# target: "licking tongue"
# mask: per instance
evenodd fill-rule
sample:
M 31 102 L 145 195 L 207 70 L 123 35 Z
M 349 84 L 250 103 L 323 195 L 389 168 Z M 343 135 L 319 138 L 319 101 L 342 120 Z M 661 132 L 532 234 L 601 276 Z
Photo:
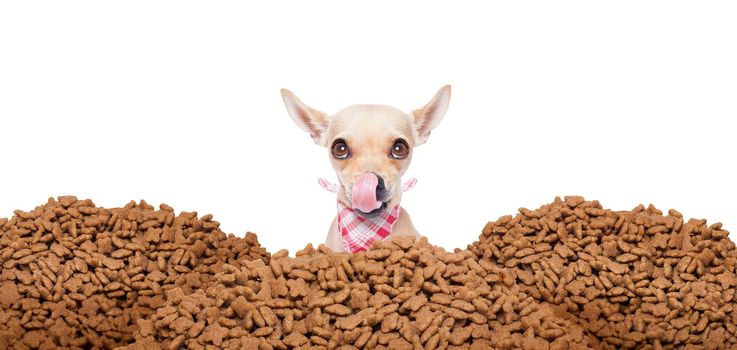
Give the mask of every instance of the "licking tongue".
M 377 176 L 371 173 L 365 173 L 361 175 L 354 181 L 352 189 L 352 200 L 353 208 L 361 211 L 365 213 L 368 213 L 381 207 L 382 203 L 376 199 L 376 189 L 378 184 L 378 180 Z

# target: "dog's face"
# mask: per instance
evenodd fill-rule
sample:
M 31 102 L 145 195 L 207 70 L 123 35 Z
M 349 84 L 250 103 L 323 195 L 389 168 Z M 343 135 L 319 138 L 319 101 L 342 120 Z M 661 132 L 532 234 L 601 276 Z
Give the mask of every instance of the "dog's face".
M 282 95 L 289 114 L 299 126 L 310 134 L 316 143 L 327 148 L 331 162 L 340 182 L 338 198 L 346 206 L 365 216 L 370 217 L 399 204 L 401 197 L 401 178 L 409 166 L 414 148 L 424 143 L 427 139 L 432 129 L 439 124 L 447 109 L 450 95 L 450 86 L 446 85 L 440 89 L 430 102 L 423 107 L 408 114 L 390 106 L 380 105 L 354 105 L 346 108 L 331 116 L 311 108 L 304 104 L 290 91 L 283 89 Z

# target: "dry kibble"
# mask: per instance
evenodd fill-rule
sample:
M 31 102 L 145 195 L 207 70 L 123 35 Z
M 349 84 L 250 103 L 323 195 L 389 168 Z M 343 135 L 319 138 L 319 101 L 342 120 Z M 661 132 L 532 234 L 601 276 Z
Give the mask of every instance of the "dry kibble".
M 335 315 L 342 316 L 348 315 L 351 313 L 351 309 L 348 307 L 341 304 L 334 304 L 328 306 L 324 308 L 325 312 Z
M 430 244 L 426 238 L 396 237 L 376 244 L 372 250 L 355 254 L 333 253 L 324 244 L 316 248 L 310 244 L 291 258 L 285 249 L 271 255 L 259 245 L 255 233 L 240 238 L 221 232 L 210 214 L 200 218 L 193 212 L 174 213 L 174 209 L 162 204 L 159 211 L 143 201 L 112 209 L 95 207 L 91 201 L 67 196 L 49 202 L 29 212 L 16 211 L 13 219 L 0 219 L 0 348 L 25 348 L 236 349 L 605 349 L 731 349 L 737 347 L 736 301 L 737 253 L 721 224 L 707 225 L 705 220 L 687 220 L 674 209 L 666 215 L 652 206 L 639 206 L 630 211 L 613 211 L 578 196 L 564 197 L 534 210 L 521 208 L 516 216 L 505 216 L 484 226 L 478 241 L 450 252 Z
M 720 332 L 720 341 L 704 341 L 711 338 L 710 329 L 737 329 L 733 316 L 725 313 L 716 318 L 713 313 L 715 309 L 731 310 L 734 306 L 732 299 L 707 298 L 710 293 L 723 293 L 733 286 L 731 281 L 735 278 L 735 247 L 721 226 L 707 227 L 705 221 L 692 220 L 682 226 L 652 206 L 640 206 L 630 211 L 612 211 L 604 208 L 596 201 L 586 201 L 580 197 L 567 197 L 532 211 L 524 209 L 515 217 L 503 217 L 486 225 L 480 240 L 468 247 L 478 256 L 489 257 L 478 261 L 488 269 L 494 262 L 509 267 L 510 250 L 515 250 L 515 258 L 526 257 L 513 265 L 522 290 L 532 302 L 518 311 L 527 337 L 503 343 L 507 347 L 568 349 L 572 346 L 566 338 L 572 339 L 568 325 L 576 325 L 572 330 L 588 337 L 590 346 L 596 349 L 673 349 L 688 346 L 695 348 L 732 349 L 737 341 L 733 333 Z M 566 315 L 560 322 L 546 323 L 531 309 L 530 305 L 541 305 Z M 490 309 L 516 312 L 515 304 L 509 304 L 503 293 Z M 678 318 L 684 312 L 689 312 L 692 318 L 686 324 L 695 326 L 686 328 Z M 519 245 L 530 236 L 537 237 L 532 247 Z M 686 341 L 672 342 L 677 330 Z M 502 315 L 502 322 L 514 321 L 516 316 Z M 682 218 L 678 211 L 670 211 L 669 215 Z M 528 259 L 530 253 L 531 247 L 538 256 Z M 535 248 L 539 242 L 550 244 L 542 248 Z M 542 255 L 552 248 L 556 255 Z M 721 256 L 716 251 L 725 252 Z
M 71 195 L 53 199 L 29 212 L 17 211 L 11 220 L 0 219 L 0 333 L 0 349 L 27 348 L 53 349 L 60 348 L 97 348 L 110 349 L 131 344 L 135 341 L 134 332 L 150 340 L 165 331 L 169 337 L 166 341 L 155 341 L 166 348 L 177 348 L 189 339 L 200 336 L 205 324 L 192 317 L 203 310 L 201 300 L 190 298 L 191 293 L 212 280 L 212 274 L 226 263 L 241 267 L 241 261 L 258 259 L 268 262 L 270 254 L 258 245 L 255 235 L 248 241 L 223 233 L 216 222 L 187 211 L 175 216 L 171 207 L 162 204 L 162 210 L 157 210 L 145 202 L 131 202 L 121 208 L 97 208 L 91 200 L 79 200 Z M 211 259 L 194 260 L 183 254 L 193 248 Z M 179 250 L 183 253 L 174 260 L 172 253 Z

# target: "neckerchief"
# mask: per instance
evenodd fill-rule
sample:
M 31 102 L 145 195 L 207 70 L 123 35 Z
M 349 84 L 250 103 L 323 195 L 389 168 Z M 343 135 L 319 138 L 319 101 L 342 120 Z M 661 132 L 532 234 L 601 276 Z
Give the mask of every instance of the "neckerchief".
M 337 208 L 338 212 L 337 217 L 338 229 L 341 235 L 342 246 L 347 251 L 352 253 L 367 250 L 372 246 L 374 241 L 378 240 L 382 240 L 389 236 L 398 217 L 400 210 L 399 205 L 394 206 L 389 210 L 384 210 L 377 216 L 368 218 L 355 212 L 353 209 L 346 206 L 341 202 L 337 200 Z M 338 185 L 321 178 L 318 181 L 323 188 L 336 194 L 338 190 Z M 412 178 L 402 186 L 402 191 L 406 191 L 412 188 L 416 183 L 416 179 Z

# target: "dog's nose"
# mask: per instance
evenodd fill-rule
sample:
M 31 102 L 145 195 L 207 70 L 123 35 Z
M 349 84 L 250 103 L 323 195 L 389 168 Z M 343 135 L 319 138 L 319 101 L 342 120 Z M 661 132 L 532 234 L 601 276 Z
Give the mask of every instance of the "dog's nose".
M 380 175 L 376 174 L 375 174 L 377 178 L 378 181 L 377 186 L 377 191 L 379 190 L 383 190 L 385 187 L 385 183 L 383 179 Z
M 378 180 L 376 188 L 376 198 L 381 201 L 384 201 L 386 196 L 386 192 L 385 183 L 383 179 L 380 175 L 376 174 L 375 174 Z

